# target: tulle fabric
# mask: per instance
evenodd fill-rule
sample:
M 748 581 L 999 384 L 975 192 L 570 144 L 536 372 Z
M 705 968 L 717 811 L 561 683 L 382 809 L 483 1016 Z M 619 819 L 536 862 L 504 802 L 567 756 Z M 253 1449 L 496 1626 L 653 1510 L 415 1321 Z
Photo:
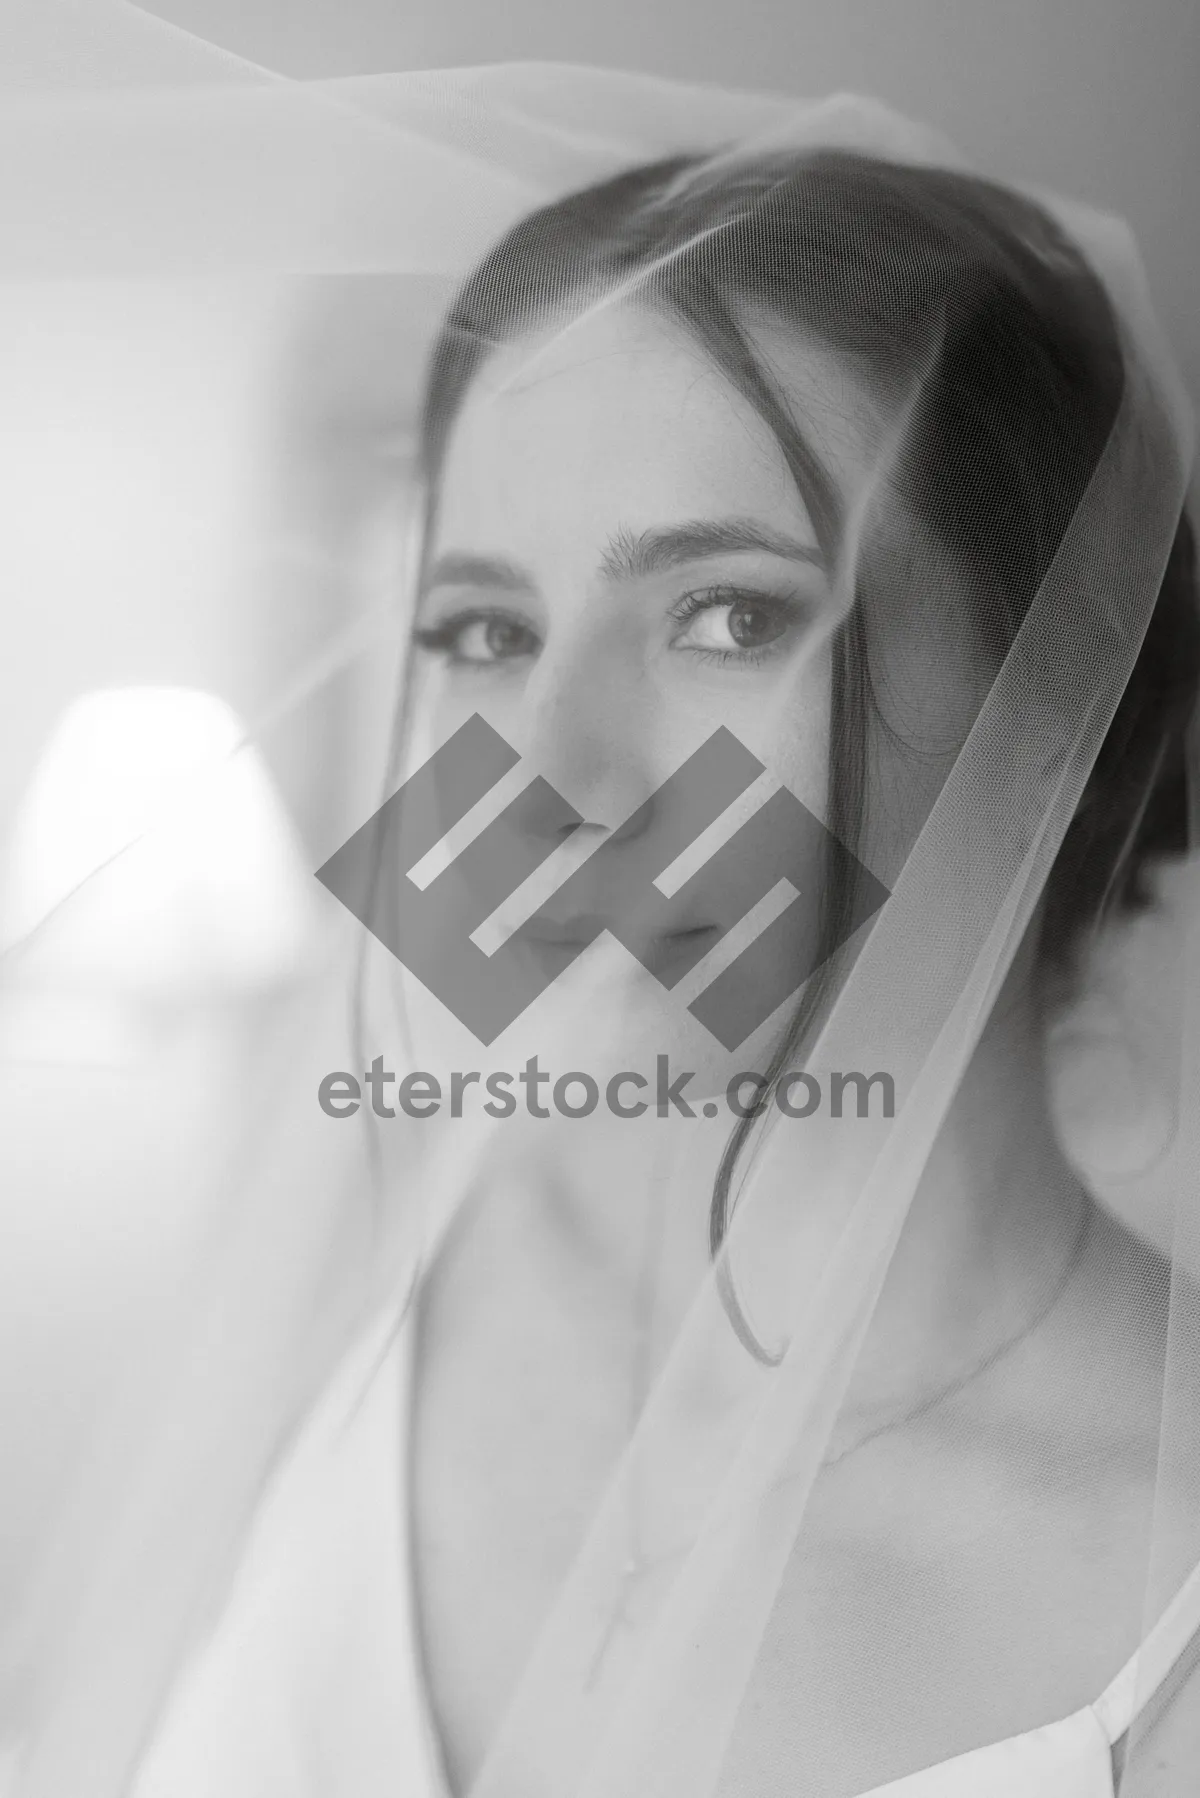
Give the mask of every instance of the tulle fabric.
M 477 1798 L 766 1798 L 792 1790 L 786 1744 L 757 1730 L 748 1695 L 764 1661 L 788 1678 L 776 1606 L 798 1586 L 820 1527 L 817 1487 L 922 1170 L 1045 882 L 1138 653 L 1185 497 L 1193 443 L 1188 402 L 1152 315 L 1133 238 L 1119 221 L 1040 196 L 1103 279 L 1119 317 L 1127 383 L 1116 422 L 1085 496 L 804 1064 L 819 1079 L 845 1068 L 888 1068 L 898 1096 L 894 1118 L 772 1120 L 749 1157 L 726 1238 L 646 1399 L 471 1790 Z M 517 67 L 300 84 L 245 65 L 130 8 L 31 6 L 0 119 L 0 260 L 10 318 L 46 320 L 49 305 L 85 337 L 108 306 L 161 309 L 165 341 L 184 356 L 190 296 L 252 310 L 286 492 L 267 524 L 241 513 L 230 527 L 259 587 L 300 596 L 287 642 L 264 641 L 236 699 L 247 727 L 238 755 L 262 756 L 299 827 L 306 877 L 358 827 L 401 773 L 388 750 L 420 540 L 415 421 L 428 346 L 462 276 L 503 230 L 544 201 L 643 160 L 697 148 L 843 147 L 938 167 L 964 165 L 935 135 L 853 96 L 804 104 L 580 69 Z M 77 1372 L 89 1330 L 13 1321 L 34 1344 L 32 1386 L 11 1414 L 12 1456 L 26 1455 L 46 1396 L 66 1392 L 87 1422 L 12 1516 L 11 1618 L 0 1632 L 14 1795 L 123 1794 L 235 1584 L 249 1529 L 315 1399 L 363 1331 L 400 1324 L 441 1230 L 489 1170 L 538 1162 L 534 1125 L 329 1123 L 312 1097 L 327 1070 L 349 1065 L 406 984 L 412 1067 L 421 1067 L 421 994 L 336 906 L 318 899 L 310 949 L 251 989 L 235 954 L 220 1005 L 195 1008 L 186 930 L 146 995 L 115 974 L 111 942 L 88 909 L 138 849 L 186 819 L 195 794 L 168 784 L 136 834 L 41 917 L 19 919 L 4 963 L 13 1048 L 4 1104 L 25 1129 L 56 1130 L 57 1079 L 19 1063 L 29 1019 L 50 1002 L 74 1029 L 121 1014 L 133 1036 L 99 1083 L 82 1074 L 72 1128 L 90 1153 L 44 1179 L 36 1158 L 10 1170 L 2 1216 L 36 1280 L 26 1207 L 54 1194 L 45 1265 L 87 1209 L 89 1185 L 122 1196 L 135 1235 L 164 1201 L 160 1168 L 136 1153 L 146 1094 L 189 1094 L 174 1131 L 189 1151 L 187 1230 L 146 1266 L 126 1332 L 94 1377 Z M 1166 1368 L 1158 1430 L 1159 1496 L 1137 1600 L 1147 1630 L 1200 1558 L 1200 1497 L 1190 1416 L 1200 1358 L 1194 1096 L 1200 1076 L 1200 907 L 1183 879 L 1174 912 L 1178 1028 L 1156 1034 L 1168 1120 L 1145 1165 L 1110 1178 L 1104 1198 L 1167 1255 Z M 1012 1566 L 995 1566 L 995 1640 L 964 1646 L 956 1691 L 928 1692 L 907 1663 L 863 1664 L 872 1742 L 809 1770 L 821 1790 L 845 1795 L 986 1743 Z M 711 1179 L 710 1146 L 675 1131 L 630 1176 L 648 1202 Z M 934 1634 L 955 1628 L 952 1562 L 913 1567 L 903 1599 Z M 121 1288 L 122 1249 L 100 1231 L 91 1308 Z M 138 678 L 97 643 L 78 688 Z M 570 1022 L 547 1004 L 530 1025 L 547 1066 Z M 701 1434 L 678 1431 L 697 1381 L 720 1400 Z M 729 1319 L 731 1285 L 771 1363 L 750 1355 Z M 53 601 L 55 571 L 33 556 L 13 572 Z M 857 574 L 867 502 L 842 547 L 846 591 Z M 1056 1364 L 1048 1377 L 1085 1402 L 1090 1369 Z M 637 1511 L 642 1573 L 628 1589 L 630 1511 Z M 895 442 L 882 443 L 868 501 L 890 480 Z M 327 511 L 315 526 L 305 501 L 325 478 Z M 188 685 L 211 685 L 201 653 Z M 627 1603 L 637 1628 L 610 1632 Z M 835 1606 L 827 1664 L 839 1662 Z M 350 1790 L 336 1765 L 325 1790 Z

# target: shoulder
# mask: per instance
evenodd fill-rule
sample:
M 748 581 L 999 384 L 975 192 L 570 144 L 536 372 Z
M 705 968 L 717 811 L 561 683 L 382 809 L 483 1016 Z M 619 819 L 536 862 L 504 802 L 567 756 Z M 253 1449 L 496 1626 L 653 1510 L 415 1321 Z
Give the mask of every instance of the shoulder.
M 1101 1218 L 1093 1293 L 1092 1367 L 1084 1385 L 1098 1395 L 1095 1414 L 1135 1447 L 1129 1463 L 1141 1495 L 1135 1512 L 1145 1514 L 1147 1538 L 1135 1553 L 1137 1591 L 1151 1581 L 1165 1597 L 1181 1589 L 1200 1560 L 1200 1411 L 1194 1386 L 1200 1345 L 1200 1294 L 1193 1280 L 1115 1218 Z M 1158 1694 L 1148 1701 L 1128 1735 L 1116 1746 L 1115 1763 L 1120 1798 L 1190 1798 L 1200 1785 L 1200 1591 L 1188 1618 L 1191 1634 Z
M 1151 1704 L 1135 1726 L 1128 1740 L 1117 1747 L 1116 1764 L 1121 1798 L 1186 1798 L 1196 1790 L 1197 1771 L 1200 1767 L 1200 1640 L 1195 1640 L 1161 1698 Z

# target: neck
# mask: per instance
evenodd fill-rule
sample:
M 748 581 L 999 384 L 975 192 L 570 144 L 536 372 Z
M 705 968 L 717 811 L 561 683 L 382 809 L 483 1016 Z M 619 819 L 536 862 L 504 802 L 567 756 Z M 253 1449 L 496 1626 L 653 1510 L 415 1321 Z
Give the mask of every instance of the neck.
M 923 1174 L 893 1258 L 855 1378 L 856 1412 L 889 1407 L 983 1360 L 1036 1321 L 1060 1288 L 1079 1238 L 1089 1199 L 1060 1149 L 1048 1107 L 1041 1020 L 1031 986 L 1018 969 L 1002 993 L 956 1095 Z
M 917 1188 L 856 1369 L 845 1418 L 849 1429 L 891 1411 L 986 1358 L 1036 1318 L 1072 1259 L 1087 1200 L 1059 1147 L 1047 1104 L 1041 1022 L 1028 977 L 1014 968 L 957 1092 Z M 529 1132 L 516 1174 L 523 1205 L 506 1205 L 505 1222 L 559 1240 L 568 1266 L 577 1255 L 609 1271 L 615 1292 L 643 1291 L 648 1253 L 654 1253 L 658 1350 L 665 1351 L 708 1268 L 708 1212 L 714 1169 L 728 1131 L 728 1119 L 662 1120 L 650 1114 L 634 1122 L 593 1117 L 573 1124 L 542 1123 Z M 765 1283 L 752 1240 L 735 1257 L 739 1288 L 749 1296 L 751 1320 L 758 1324 L 757 1290 L 793 1284 L 788 1268 L 819 1265 L 838 1220 L 815 1216 L 794 1232 L 797 1199 L 788 1198 L 790 1253 L 779 1255 L 777 1233 L 764 1231 Z M 766 1303 L 763 1318 L 778 1316 L 774 1302 Z

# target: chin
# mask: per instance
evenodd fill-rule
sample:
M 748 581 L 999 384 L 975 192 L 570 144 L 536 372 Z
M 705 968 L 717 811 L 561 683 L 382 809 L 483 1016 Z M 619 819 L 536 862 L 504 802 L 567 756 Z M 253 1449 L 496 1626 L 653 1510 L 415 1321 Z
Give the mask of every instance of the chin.
M 653 1103 L 660 1056 L 666 1058 L 672 1080 L 687 1072 L 686 1098 L 698 1113 L 706 1100 L 719 1102 L 722 1115 L 731 1123 L 734 1115 L 726 1106 L 726 1091 L 734 1075 L 764 1073 L 787 1016 L 772 1018 L 737 1048 L 729 1052 L 688 1010 L 682 993 L 668 991 L 618 943 L 598 941 L 558 975 L 546 989 L 495 1041 L 485 1046 L 414 980 L 404 982 L 405 1033 L 369 1046 L 369 1055 L 381 1051 L 399 1060 L 405 1035 L 411 1049 L 404 1062 L 447 1081 L 451 1071 L 507 1071 L 515 1076 L 535 1056 L 539 1067 L 555 1079 L 569 1072 L 587 1073 L 602 1090 L 616 1073 L 639 1073 L 649 1083 L 644 1095 Z
M 488 1052 L 500 1064 L 521 1066 L 533 1054 L 547 1070 L 558 1075 L 574 1069 L 590 1074 L 601 1086 L 620 1071 L 641 1073 L 654 1087 L 660 1056 L 668 1059 L 671 1080 L 686 1071 L 693 1076 L 685 1091 L 690 1102 L 718 1099 L 724 1111 L 726 1087 L 736 1074 L 764 1072 L 780 1027 L 773 1019 L 731 1053 L 689 1012 L 683 999 L 667 990 L 619 945 L 581 957 Z

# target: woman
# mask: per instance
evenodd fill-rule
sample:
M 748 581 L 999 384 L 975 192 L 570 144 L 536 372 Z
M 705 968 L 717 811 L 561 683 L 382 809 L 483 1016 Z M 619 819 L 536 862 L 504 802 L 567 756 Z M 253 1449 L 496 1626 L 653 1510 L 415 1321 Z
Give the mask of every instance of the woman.
M 1097 934 L 1149 900 L 1154 863 L 1187 848 L 1186 737 L 1200 685 L 1200 627 L 1181 445 L 1136 306 L 1048 207 L 891 147 L 825 147 L 816 138 L 639 165 L 524 218 L 466 279 L 437 342 L 424 415 L 422 572 L 400 736 L 406 775 L 482 718 L 496 765 L 469 777 L 487 793 L 510 755 L 547 785 L 508 806 L 485 854 L 460 856 L 425 884 L 443 911 L 432 971 L 501 967 L 522 1000 L 487 1046 L 422 984 L 407 983 L 408 1069 L 375 1010 L 383 957 L 365 984 L 364 1068 L 382 1054 L 364 1121 L 396 1112 L 386 1084 L 416 1068 L 459 1096 L 432 1128 L 379 1130 L 390 1192 L 421 1182 L 431 1208 L 426 1270 L 403 1332 L 374 1323 L 322 1402 L 257 1518 L 239 1577 L 134 1786 L 139 1798 L 196 1792 L 711 1793 L 1107 1796 L 1185 1792 L 1200 1720 L 1189 1658 L 1200 1622 L 1200 1539 L 1186 1363 L 1194 1305 L 1185 1279 L 1087 1192 L 1055 1132 L 1043 1045 L 1048 1022 L 1082 982 Z M 396 839 L 376 832 L 374 931 L 387 942 L 404 862 L 403 805 Z M 534 1055 L 556 1082 L 554 1107 L 496 1123 Z M 437 842 L 467 807 L 437 780 Z
M 433 708 L 440 738 L 478 711 L 571 802 L 597 840 L 622 828 L 721 721 L 893 886 L 1093 473 L 1120 402 L 1122 358 L 1102 285 L 1038 207 L 977 179 L 845 154 L 781 154 L 740 163 L 677 162 L 638 169 L 524 220 L 466 283 L 437 350 L 426 418 L 429 513 L 415 709 Z M 924 1173 L 742 1705 L 729 1753 L 730 1790 L 852 1793 L 1084 1706 L 1136 1647 L 1157 1458 L 1164 1277 L 1135 1238 L 1098 1212 L 1065 1160 L 1049 1115 L 1042 1045 L 1046 1016 L 1078 973 L 1086 933 L 1145 898 L 1148 865 L 1185 847 L 1184 740 L 1200 673 L 1193 551 L 1181 522 L 1146 639 L 1075 817 Z M 414 1470 L 415 1564 L 430 1692 L 454 1790 L 468 1790 L 628 1424 L 628 1360 L 615 1347 L 635 1296 L 641 1215 L 613 1214 L 614 1164 L 604 1159 L 594 1182 L 576 1175 L 461 1217 L 423 1292 Z M 736 1127 L 706 1215 L 694 1189 L 660 1220 L 658 1308 L 643 1320 L 646 1388 L 709 1242 L 720 1243 L 734 1161 L 754 1120 Z M 739 1067 L 776 1077 L 802 1061 L 825 990 L 807 993 L 707 1075 L 714 1091 Z M 635 967 L 619 1043 L 631 1055 L 654 984 Z M 551 901 L 528 928 L 530 953 L 573 925 Z M 822 927 L 839 946 L 854 893 L 826 891 Z M 803 909 L 776 941 L 785 967 L 811 924 Z M 916 1653 L 920 1694 L 895 1705 Z M 685 905 L 664 933 L 704 927 Z M 853 588 L 838 578 L 856 531 Z M 684 1036 L 689 1069 L 705 1050 Z

